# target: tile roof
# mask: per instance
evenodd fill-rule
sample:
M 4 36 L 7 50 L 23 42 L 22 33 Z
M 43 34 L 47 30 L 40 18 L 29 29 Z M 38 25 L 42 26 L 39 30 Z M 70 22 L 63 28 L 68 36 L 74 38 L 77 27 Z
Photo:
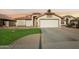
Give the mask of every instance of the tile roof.
M 10 19 L 12 18 L 4 14 L 0 14 L 0 19 Z
M 75 19 L 75 17 L 71 15 L 66 15 L 62 17 L 65 18 L 66 17 Z
M 14 18 L 15 20 L 19 20 L 17 19 L 22 20 L 24 19 L 27 20 L 29 19 L 30 21 L 32 18 L 32 16 L 30 15 L 26 15 L 28 16 L 20 17 Z
M 32 20 L 32 16 L 35 15 L 41 16 L 40 15 L 42 14 L 40 13 L 32 13 L 32 14 L 21 17 L 14 18 L 15 20 L 19 20 L 17 19 L 22 20 L 24 20 L 22 19 L 29 20 L 27 19 Z
M 57 14 L 52 12 L 50 13 L 47 12 L 43 14 L 38 17 L 38 18 L 43 16 L 46 15 L 54 15 L 62 19 L 64 18 L 62 17 Z

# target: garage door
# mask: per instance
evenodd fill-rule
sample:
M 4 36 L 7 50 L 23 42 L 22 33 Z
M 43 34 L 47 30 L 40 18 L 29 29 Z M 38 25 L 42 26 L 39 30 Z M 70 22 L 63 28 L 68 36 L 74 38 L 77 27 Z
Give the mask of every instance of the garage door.
M 58 27 L 58 20 L 40 20 L 40 27 L 45 28 L 47 28 Z

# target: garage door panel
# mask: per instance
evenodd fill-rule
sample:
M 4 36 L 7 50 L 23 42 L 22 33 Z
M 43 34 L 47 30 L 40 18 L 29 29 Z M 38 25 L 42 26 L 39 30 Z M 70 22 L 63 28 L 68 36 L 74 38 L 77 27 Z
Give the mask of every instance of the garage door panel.
M 53 27 L 58 27 L 58 20 L 40 20 L 40 27 L 44 28 Z

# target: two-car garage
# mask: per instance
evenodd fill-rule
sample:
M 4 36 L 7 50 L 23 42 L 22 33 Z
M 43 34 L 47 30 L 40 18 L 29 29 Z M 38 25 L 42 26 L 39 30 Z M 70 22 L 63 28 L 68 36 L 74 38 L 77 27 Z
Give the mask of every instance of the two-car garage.
M 50 16 L 52 17 L 47 17 L 46 15 L 39 18 L 39 27 L 44 28 L 60 28 L 61 26 L 61 21 L 60 17 L 58 17 L 54 15 Z
M 59 20 L 57 19 L 53 20 L 52 18 L 51 20 L 49 19 L 45 20 L 47 19 L 44 19 L 40 20 L 40 27 L 44 28 L 48 27 L 46 28 L 51 27 L 59 27 Z

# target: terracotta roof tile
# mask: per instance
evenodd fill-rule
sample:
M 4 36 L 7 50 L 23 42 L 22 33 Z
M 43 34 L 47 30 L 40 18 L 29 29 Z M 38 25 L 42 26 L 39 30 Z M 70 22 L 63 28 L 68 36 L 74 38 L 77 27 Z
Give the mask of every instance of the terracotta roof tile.
M 44 16 L 45 15 L 54 15 L 62 19 L 64 18 L 60 16 L 55 13 L 45 13 L 41 15 L 37 18 Z
M 15 18 L 15 20 L 19 20 L 17 19 L 22 20 L 24 19 L 27 20 L 29 19 L 30 21 L 32 18 L 32 16 L 30 15 L 27 16 Z
M 35 13 L 32 13 L 32 15 L 41 15 L 41 13 L 37 13 L 39 12 Z

